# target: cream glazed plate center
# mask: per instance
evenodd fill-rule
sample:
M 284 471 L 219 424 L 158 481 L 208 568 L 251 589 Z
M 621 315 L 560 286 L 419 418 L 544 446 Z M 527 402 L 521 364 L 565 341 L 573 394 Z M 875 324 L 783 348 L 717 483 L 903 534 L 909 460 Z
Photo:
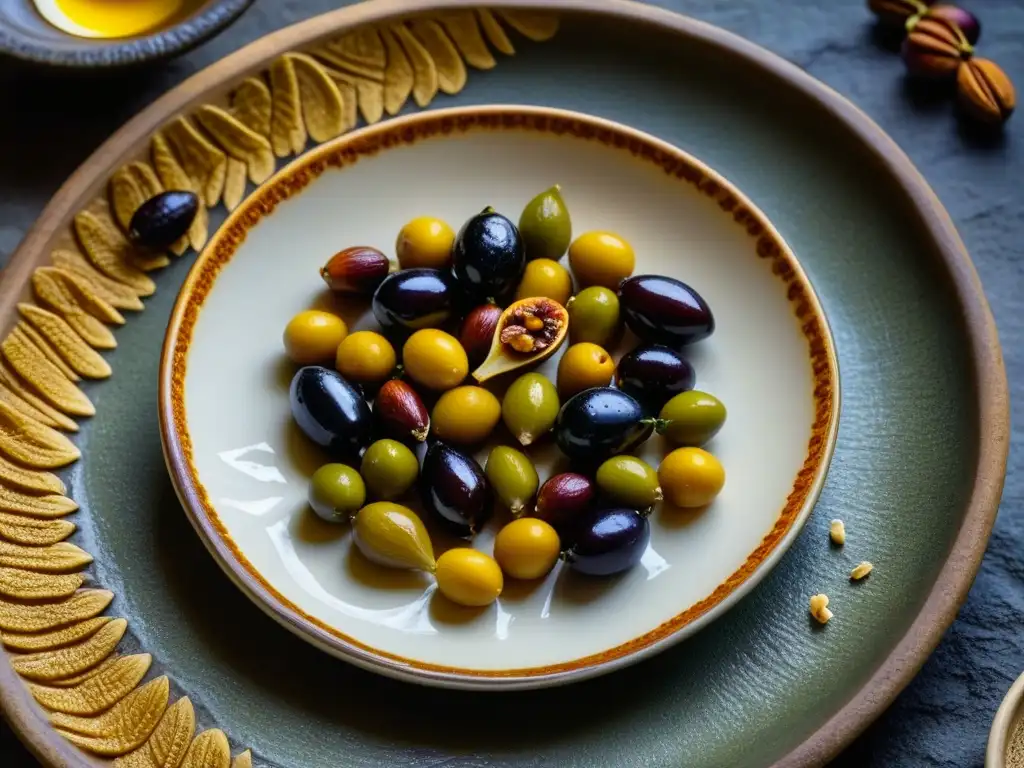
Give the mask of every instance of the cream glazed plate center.
M 834 347 L 821 306 L 795 257 L 761 212 L 728 182 L 683 151 L 627 127 L 577 113 L 511 106 L 429 111 L 368 127 L 316 148 L 279 172 L 234 212 L 197 261 L 182 290 L 168 330 L 161 374 L 161 428 L 168 465 L 185 509 L 210 551 L 243 591 L 283 625 L 335 656 L 392 676 L 452 687 L 508 689 L 558 684 L 610 671 L 668 647 L 720 615 L 764 577 L 798 534 L 820 491 L 835 441 L 840 387 Z M 717 395 L 728 407 L 727 424 L 707 447 L 725 466 L 727 485 L 711 506 L 695 511 L 655 508 L 650 546 L 638 567 L 616 578 L 581 577 L 560 565 L 540 584 L 507 583 L 497 603 L 480 611 L 457 608 L 438 594 L 431 575 L 384 570 L 368 563 L 352 545 L 349 526 L 322 522 L 306 507 L 308 477 L 329 458 L 307 442 L 291 419 L 287 387 L 296 368 L 284 357 L 281 334 L 292 315 L 315 306 L 341 313 L 352 330 L 377 328 L 365 301 L 333 298 L 317 273 L 329 256 L 351 245 L 373 245 L 392 257 L 396 235 L 405 222 L 421 214 L 440 217 L 455 228 L 488 205 L 516 221 L 527 200 L 559 183 L 577 233 L 610 229 L 632 243 L 637 255 L 635 274 L 659 274 L 680 279 L 698 290 L 713 310 L 717 328 L 710 338 L 686 349 L 700 389 Z M 556 448 L 545 444 L 529 451 L 542 480 L 564 468 Z M 508 517 L 500 510 L 471 545 L 490 554 L 495 532 Z M 656 435 L 637 453 L 655 467 L 671 447 Z M 476 456 L 482 465 L 491 446 L 513 440 L 501 427 Z M 538 369 L 553 380 L 562 349 Z M 434 535 L 435 553 L 463 542 Z M 617 358 L 637 343 L 629 334 L 612 354 Z

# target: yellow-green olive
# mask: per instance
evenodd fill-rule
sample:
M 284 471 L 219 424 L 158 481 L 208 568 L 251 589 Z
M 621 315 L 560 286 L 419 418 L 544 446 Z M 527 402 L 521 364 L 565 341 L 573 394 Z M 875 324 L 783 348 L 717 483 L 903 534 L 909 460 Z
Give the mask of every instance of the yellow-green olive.
M 526 446 L 535 442 L 549 431 L 557 419 L 559 408 L 559 397 L 554 385 L 543 375 L 536 373 L 527 373 L 516 379 L 506 392 L 502 405 L 502 415 L 505 424 L 522 446 Z
M 662 491 L 659 485 L 658 475 L 655 469 L 640 459 L 626 454 L 610 458 L 601 464 L 596 474 L 596 482 L 600 490 L 609 497 L 630 507 L 643 510 L 662 500 Z
M 319 517 L 330 522 L 345 522 L 364 505 L 366 496 L 366 488 L 363 480 L 355 469 L 344 464 L 332 463 L 320 467 L 312 476 L 309 487 L 308 498 L 310 506 Z
M 725 421 L 727 414 L 724 404 L 713 395 L 697 390 L 692 390 L 676 395 L 665 404 L 659 414 L 659 418 L 667 423 L 659 429 L 665 437 L 676 445 L 701 447 L 718 433 Z
M 569 301 L 567 308 L 569 319 L 569 332 L 572 343 L 589 342 L 606 348 L 617 334 L 620 327 L 620 304 L 616 293 L 610 289 L 599 286 L 592 286 L 581 291 Z
M 673 451 L 664 458 L 658 470 L 658 478 L 667 501 L 675 506 L 684 508 L 701 507 L 710 504 L 722 490 L 725 482 L 725 470 L 715 456 L 700 448 L 692 447 L 683 447 Z
M 538 474 L 531 460 L 522 452 L 507 446 L 496 446 L 491 451 L 486 462 L 485 473 L 498 498 L 506 505 L 514 516 L 519 517 L 536 494 L 539 486 Z
M 419 466 L 415 454 L 405 445 L 395 440 L 383 439 L 375 442 L 368 447 L 362 459 L 361 474 L 373 497 L 380 500 L 394 500 L 405 494 L 412 486 L 418 476 Z

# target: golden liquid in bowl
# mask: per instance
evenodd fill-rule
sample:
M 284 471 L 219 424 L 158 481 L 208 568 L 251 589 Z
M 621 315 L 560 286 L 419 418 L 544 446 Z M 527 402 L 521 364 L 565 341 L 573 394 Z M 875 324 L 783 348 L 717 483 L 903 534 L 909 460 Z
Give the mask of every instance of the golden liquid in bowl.
M 201 4 L 203 0 L 35 0 L 36 7 L 48 22 L 59 29 L 75 36 L 93 38 L 122 38 L 148 34 L 178 21 Z

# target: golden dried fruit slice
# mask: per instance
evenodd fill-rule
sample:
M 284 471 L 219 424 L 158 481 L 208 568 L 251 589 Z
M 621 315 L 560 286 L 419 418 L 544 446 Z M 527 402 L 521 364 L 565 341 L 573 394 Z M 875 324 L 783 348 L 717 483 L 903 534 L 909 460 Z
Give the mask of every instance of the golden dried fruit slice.
M 151 157 L 161 182 L 167 190 L 188 190 L 200 194 L 188 175 L 176 158 L 166 138 L 160 133 L 156 133 L 151 142 Z M 206 207 L 200 205 L 188 232 L 188 240 L 197 252 L 202 250 L 208 238 L 209 219 Z
M 27 654 L 11 654 L 10 659 L 12 666 L 22 677 L 43 682 L 67 677 L 78 674 L 95 666 L 111 654 L 127 629 L 127 621 L 123 619 L 115 619 L 104 626 L 90 637 L 68 646 L 62 648 Z
M 234 115 L 241 123 L 262 136 L 269 137 L 271 129 L 272 101 L 270 91 L 266 84 L 260 76 L 254 76 L 243 81 L 233 93 L 231 99 L 231 108 Z
M 66 487 L 59 477 L 52 473 L 29 469 L 17 465 L 0 456 L 0 485 L 34 494 L 62 494 L 66 493 Z
M 199 734 L 193 741 L 182 763 L 180 768 L 230 768 L 231 757 L 229 742 L 224 732 L 219 729 L 210 729 Z
M 489 42 L 500 52 L 506 55 L 510 56 L 515 54 L 515 50 L 513 45 L 507 34 L 494 15 L 493 12 L 485 8 L 478 8 L 477 13 L 479 16 L 480 24 Z
M 145 676 L 151 664 L 151 657 L 148 653 L 116 658 L 112 664 L 104 665 L 94 674 L 76 685 L 69 687 L 58 687 L 27 683 L 27 687 L 38 702 L 51 711 L 80 716 L 94 716 L 111 707 L 133 691 Z
M 496 61 L 482 36 L 476 15 L 471 9 L 447 11 L 438 15 L 439 20 L 467 63 L 477 69 L 488 70 L 496 66 Z
M 10 336 L 20 336 L 21 342 L 30 344 L 39 350 L 47 360 L 60 370 L 63 375 L 73 382 L 80 382 L 81 378 L 67 363 L 56 349 L 32 326 L 26 320 L 20 320 L 12 330 Z
M 62 687 L 74 687 L 90 679 L 99 674 L 107 671 L 122 658 L 115 654 L 97 666 L 78 675 L 58 680 L 51 681 L 50 685 Z
M 346 122 L 350 128 L 356 124 L 355 106 L 368 124 L 378 122 L 384 115 L 384 87 L 383 82 L 370 81 L 330 67 L 325 66 L 325 70 L 338 86 L 343 98 L 347 100 L 346 105 Z M 354 93 L 355 99 L 351 99 Z
M 55 544 L 64 540 L 74 532 L 76 525 L 67 521 L 56 519 L 41 519 L 15 514 L 0 512 L 0 538 L 14 543 L 32 546 L 42 546 Z
M 231 768 L 252 768 L 252 759 L 250 750 L 246 750 L 236 756 L 231 765 Z
M 177 768 L 181 763 L 191 744 L 195 728 L 195 715 L 193 705 L 188 697 L 183 697 L 167 708 L 156 728 L 145 744 L 133 752 L 115 760 L 113 764 L 114 768 Z
M 276 156 L 282 157 L 303 152 L 307 141 L 307 135 L 301 112 L 301 96 L 297 76 L 291 59 L 287 56 L 281 56 L 272 63 L 270 69 L 270 79 L 273 108 L 271 120 L 271 143 Z
M 67 249 L 57 249 L 52 252 L 51 256 L 54 266 L 79 278 L 97 297 L 116 309 L 140 311 L 145 307 L 133 289 L 108 277 L 94 268 L 84 255 L 76 251 Z
M 516 9 L 497 10 L 498 15 L 508 24 L 530 40 L 537 42 L 543 42 L 551 39 L 557 33 L 560 24 L 558 16 L 550 13 Z
M 438 90 L 438 75 L 435 63 L 423 45 L 416 39 L 405 25 L 401 23 L 396 23 L 389 28 L 396 35 L 405 51 L 412 66 L 415 76 L 415 82 L 413 90 L 413 96 L 418 106 L 425 107 L 435 98 Z
M 26 494 L 12 489 L 0 487 L 0 511 L 42 519 L 53 519 L 62 517 L 77 511 L 79 507 L 77 503 L 67 496 L 55 494 L 43 495 Z
M 79 374 L 88 378 L 101 379 L 109 377 L 112 371 L 106 360 L 83 340 L 60 316 L 30 304 L 20 303 L 18 308 L 23 317 L 48 340 L 67 364 Z
M 84 308 L 77 298 L 82 281 L 75 274 L 56 267 L 41 267 L 34 270 L 31 282 L 34 293 L 39 302 L 63 316 L 70 326 L 88 343 L 95 348 L 108 349 L 116 347 L 116 340 L 111 332 L 102 321 Z
M 343 104 L 343 132 L 346 132 L 356 127 L 358 120 L 358 97 L 356 88 L 354 83 L 341 80 L 328 73 L 335 82 L 341 96 Z
M 187 118 L 179 117 L 170 123 L 163 131 L 179 162 L 192 181 L 193 187 L 202 198 L 207 207 L 214 207 L 220 200 L 223 190 L 226 173 L 226 155 L 201 134 Z
M 149 738 L 167 707 L 169 696 L 169 682 L 167 676 L 161 676 L 134 691 L 105 712 L 95 717 L 82 717 L 56 712 L 51 714 L 50 719 L 54 727 L 71 742 L 82 749 L 103 756 L 114 757 L 126 754 L 137 748 Z
M 363 78 L 382 83 L 387 60 L 385 47 L 377 29 L 368 25 L 359 28 L 321 46 L 320 51 L 331 57 L 334 66 Z
M 80 458 L 80 451 L 67 437 L 53 429 L 27 418 L 3 401 L 0 401 L 0 453 L 19 464 L 38 469 L 53 469 L 65 466 Z
M 149 272 L 165 268 L 170 265 L 170 258 L 165 254 L 146 254 L 136 250 L 132 254 L 130 258 L 130 263 L 144 272 Z
M 275 169 L 275 157 L 269 141 L 263 136 L 253 131 L 223 109 L 210 105 L 201 105 L 194 114 L 197 121 L 223 149 L 229 157 L 246 163 L 250 179 L 256 184 L 260 184 L 272 175 Z
M 137 180 L 127 165 L 116 171 L 112 176 L 108 185 L 109 202 L 116 221 L 126 233 L 129 229 L 129 225 L 133 215 L 147 199 Z
M 34 423 L 70 432 L 78 432 L 78 425 L 74 420 L 49 404 L 38 395 L 31 386 L 22 380 L 10 369 L 0 355 L 0 401 L 11 407 Z
M 228 161 L 223 200 L 226 209 L 230 212 L 236 209 L 244 197 L 248 175 L 247 166 L 245 162 L 229 156 Z
M 22 342 L 17 334 L 8 337 L 0 345 L 3 355 L 14 371 L 37 390 L 48 403 L 71 416 L 91 416 L 95 414 L 95 408 L 86 395 L 73 383 L 36 348 L 30 344 Z
M 105 590 L 80 590 L 69 598 L 60 602 L 40 604 L 29 604 L 0 600 L 0 630 L 24 633 L 43 632 L 91 618 L 103 612 L 113 599 L 113 594 Z M 63 544 L 58 546 L 70 547 L 72 545 Z
M 67 542 L 63 542 L 43 547 L 16 545 L 8 542 L 0 541 L 0 567 L 19 568 L 44 573 L 68 573 L 76 571 L 91 563 L 93 558 L 77 546 Z M 38 631 L 50 627 L 40 627 L 36 629 L 19 629 L 15 627 L 7 627 L 0 625 L 0 628 L 26 632 Z M 79 618 L 89 618 L 83 615 Z
M 36 652 L 61 648 L 89 638 L 107 624 L 114 620 L 110 617 L 102 616 L 75 623 L 51 632 L 32 634 L 0 633 L 0 643 L 13 651 L 26 652 Z M 40 580 L 48 580 L 52 581 L 63 580 L 69 584 L 83 581 L 81 574 L 72 574 L 59 576 L 39 574 L 23 571 L 17 572 Z M 71 590 L 68 595 L 75 591 Z
M 74 218 L 74 229 L 80 245 L 95 267 L 109 277 L 133 289 L 138 296 L 148 296 L 155 292 L 155 284 L 148 276 L 130 263 L 131 254 L 130 244 L 109 220 L 103 219 L 90 211 L 80 211 Z
M 415 74 L 411 63 L 394 32 L 385 26 L 381 31 L 387 54 L 387 64 L 384 75 L 384 107 L 389 115 L 396 115 L 402 108 L 412 92 L 415 82 Z
M 338 136 L 345 130 L 345 108 L 341 94 L 334 81 L 320 64 L 306 54 L 286 54 L 292 62 L 298 81 L 303 118 L 308 134 L 315 142 L 322 143 Z
M 79 574 L 42 574 L 17 568 L 0 567 L 0 595 L 22 600 L 39 600 L 67 598 L 84 584 L 84 577 Z M 38 650 L 57 646 L 64 643 L 47 635 L 14 635 L 0 634 L 0 642 L 12 648 L 25 651 Z M 75 635 L 70 639 L 75 639 L 79 635 Z
M 436 20 L 424 17 L 409 20 L 409 25 L 416 38 L 423 46 L 436 68 L 438 88 L 446 94 L 455 94 L 463 89 L 467 80 L 467 71 L 464 62 L 457 49 L 442 27 Z

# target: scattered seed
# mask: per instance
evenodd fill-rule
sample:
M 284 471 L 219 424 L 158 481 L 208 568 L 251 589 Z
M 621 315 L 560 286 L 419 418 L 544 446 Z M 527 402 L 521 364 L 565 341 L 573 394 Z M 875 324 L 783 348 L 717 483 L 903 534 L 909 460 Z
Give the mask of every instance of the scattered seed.
M 833 613 L 828 609 L 829 599 L 827 595 L 823 594 L 816 594 L 810 598 L 809 604 L 810 612 L 813 618 L 821 624 L 825 624 L 833 617 Z
M 845 544 L 846 538 L 845 526 L 842 520 L 839 519 L 831 520 L 829 533 L 832 543 L 838 546 L 841 546 Z
M 873 564 L 867 561 L 863 561 L 852 570 L 849 578 L 854 581 L 858 581 L 868 576 L 873 571 Z

